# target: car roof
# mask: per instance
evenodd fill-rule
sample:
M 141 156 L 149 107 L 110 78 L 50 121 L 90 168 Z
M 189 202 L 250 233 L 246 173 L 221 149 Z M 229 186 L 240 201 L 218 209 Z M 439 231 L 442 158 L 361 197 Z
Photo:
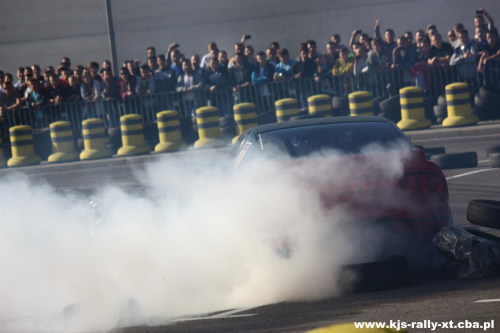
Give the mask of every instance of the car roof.
M 295 120 L 269 124 L 261 125 L 248 129 L 242 133 L 242 135 L 252 131 L 257 134 L 276 130 L 307 126 L 318 125 L 330 124 L 349 123 L 367 122 L 378 123 L 392 123 L 387 119 L 382 117 L 374 116 L 342 116 L 340 117 L 335 117 L 315 118 L 309 119 Z

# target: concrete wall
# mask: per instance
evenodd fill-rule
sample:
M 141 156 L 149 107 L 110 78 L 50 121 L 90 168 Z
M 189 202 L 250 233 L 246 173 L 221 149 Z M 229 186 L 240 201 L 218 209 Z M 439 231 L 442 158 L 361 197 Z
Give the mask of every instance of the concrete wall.
M 476 7 L 485 7 L 500 25 L 500 1 L 494 0 L 481 1 L 461 0 L 357 0 L 343 1 L 321 0 L 172 0 L 168 1 L 152 0 L 111 0 L 118 60 L 119 64 L 126 59 L 139 59 L 145 63 L 145 49 L 151 45 L 156 46 L 158 53 L 164 53 L 171 42 L 178 42 L 182 53 L 189 56 L 195 53 L 202 55 L 206 53 L 206 46 L 209 41 L 216 41 L 220 48 L 232 53 L 235 42 L 240 40 L 242 34 L 251 34 L 253 38 L 249 42 L 257 51 L 265 49 L 271 41 L 279 41 L 282 46 L 288 48 L 294 58 L 298 54 L 298 43 L 311 39 L 317 40 L 320 51 L 324 51 L 325 44 L 333 33 L 340 33 L 346 45 L 353 30 L 357 28 L 372 34 L 375 19 L 383 19 L 382 30 L 391 26 L 398 36 L 408 30 L 414 31 L 433 23 L 444 34 L 457 22 L 462 22 L 472 32 Z M 2 16 L 0 39 L 0 69 L 15 74 L 16 68 L 37 63 L 44 68 L 49 65 L 57 66 L 63 56 L 69 56 L 74 64 L 86 64 L 93 59 L 101 63 L 105 59 L 111 59 L 106 20 L 105 0 L 25 0 L 21 1 L 0 1 L 0 12 Z

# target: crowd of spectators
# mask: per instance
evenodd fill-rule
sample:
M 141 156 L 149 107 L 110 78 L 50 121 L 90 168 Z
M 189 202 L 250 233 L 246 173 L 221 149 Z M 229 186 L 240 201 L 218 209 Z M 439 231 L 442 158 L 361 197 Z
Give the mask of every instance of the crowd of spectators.
M 165 54 L 157 54 L 155 47 L 148 47 L 146 51 L 146 62 L 142 66 L 139 60 L 125 60 L 117 73 L 113 73 L 110 61 L 104 60 L 101 66 L 95 61 L 88 62 L 87 66 L 73 65 L 68 57 L 63 57 L 58 67 L 49 66 L 44 71 L 37 64 L 18 68 L 15 81 L 12 74 L 0 71 L 0 123 L 8 119 L 22 124 L 22 111 L 28 109 L 33 112 L 36 122 L 43 122 L 45 106 L 79 101 L 86 105 L 82 110 L 82 118 L 101 116 L 106 110 L 99 109 L 94 102 L 98 100 L 112 101 L 132 99 L 157 93 L 182 92 L 189 109 L 196 107 L 193 92 L 203 89 L 210 95 L 229 88 L 235 93 L 255 85 L 260 86 L 259 97 L 271 93 L 265 84 L 275 82 L 291 82 L 303 79 L 309 79 L 325 85 L 323 90 L 335 94 L 331 87 L 332 83 L 349 90 L 356 78 L 368 73 L 401 69 L 401 82 L 407 82 L 413 78 L 412 82 L 426 89 L 429 84 L 427 69 L 430 65 L 443 71 L 452 69 L 475 90 L 478 83 L 498 88 L 498 77 L 494 75 L 480 76 L 487 70 L 498 71 L 495 60 L 500 57 L 500 41 L 493 19 L 485 9 L 480 8 L 474 18 L 474 31 L 470 32 L 459 22 L 447 32 L 438 31 L 436 25 L 429 25 L 426 30 L 417 30 L 414 35 L 410 30 L 397 37 L 391 28 L 385 30 L 382 37 L 380 20 L 376 20 L 373 36 L 358 29 L 354 30 L 347 46 L 342 44 L 340 35 L 334 34 L 325 44 L 325 52 L 320 52 L 315 41 L 311 39 L 299 45 L 299 58 L 292 59 L 288 50 L 276 42 L 270 43 L 267 49 L 256 52 L 249 43 L 250 35 L 244 35 L 234 46 L 234 52 L 221 51 L 214 41 L 207 44 L 207 53 L 201 56 L 194 54 L 190 57 L 183 54 L 176 43 L 171 44 Z M 150 107 L 151 100 L 142 97 L 141 102 L 145 107 Z M 219 99 L 220 108 L 227 108 L 229 103 Z M 443 34 L 447 36 L 448 42 L 444 41 Z

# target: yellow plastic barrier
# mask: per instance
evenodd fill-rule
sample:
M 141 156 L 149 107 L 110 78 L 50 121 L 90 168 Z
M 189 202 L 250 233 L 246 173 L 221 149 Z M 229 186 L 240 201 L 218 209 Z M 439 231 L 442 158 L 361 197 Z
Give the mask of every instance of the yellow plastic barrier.
M 159 138 L 160 142 L 155 146 L 155 152 L 159 153 L 162 152 L 168 152 L 178 150 L 184 146 L 182 139 L 179 116 L 178 112 L 173 110 L 168 110 L 157 113 L 158 124 Z
M 277 100 L 275 103 L 277 120 L 278 122 L 282 122 L 290 120 L 291 117 L 298 116 L 299 114 L 298 103 L 297 99 L 291 98 L 285 98 L 283 99 Z
M 330 95 L 321 94 L 312 96 L 307 99 L 308 103 L 309 115 L 317 115 L 325 117 L 332 117 L 333 115 L 331 99 Z
M 351 116 L 374 116 L 373 109 L 372 96 L 370 92 L 366 91 L 359 91 L 357 92 L 351 93 L 348 95 L 350 112 Z
M 123 115 L 125 116 L 120 117 L 120 126 L 122 137 L 122 142 L 123 146 L 117 150 L 117 156 L 130 156 L 149 153 L 151 151 L 151 147 L 145 143 L 143 125 L 141 116 L 136 114 Z
M 198 134 L 199 138 L 194 144 L 194 148 L 211 148 L 218 147 L 224 145 L 224 143 L 221 139 L 221 133 L 219 119 L 218 109 L 216 107 L 209 106 L 205 107 L 201 107 L 196 110 L 196 121 L 198 129 Z
M 50 124 L 50 132 L 52 143 L 53 153 L 48 158 L 48 162 L 51 163 L 71 161 L 79 160 L 79 154 L 75 151 L 73 133 L 71 123 L 67 121 L 58 121 Z
M 11 145 L 12 157 L 8 160 L 7 165 L 10 167 L 15 167 L 20 166 L 37 164 L 41 162 L 41 157 L 35 155 L 33 142 L 32 127 L 24 125 L 20 125 L 9 128 Z
M 401 114 L 402 120 L 398 122 L 397 126 L 402 130 L 411 130 L 429 128 L 433 122 L 425 118 L 425 113 L 423 93 L 422 88 L 418 87 L 411 86 L 400 89 L 400 94 Z
M 256 106 L 252 103 L 240 103 L 233 106 L 234 114 L 234 119 L 236 123 L 237 127 L 237 137 L 233 138 L 232 143 L 235 143 L 241 133 L 250 128 L 258 125 Z
M 469 88 L 467 83 L 459 82 L 451 84 L 445 86 L 448 117 L 444 119 L 443 124 L 442 122 L 443 127 L 449 127 L 470 125 L 475 124 L 479 121 L 478 117 L 473 114 L 471 109 Z
M 80 160 L 89 160 L 110 157 L 113 155 L 113 151 L 107 147 L 105 131 L 104 124 L 103 120 L 98 118 L 93 118 L 82 121 L 82 131 L 84 143 L 84 150 L 80 154 Z

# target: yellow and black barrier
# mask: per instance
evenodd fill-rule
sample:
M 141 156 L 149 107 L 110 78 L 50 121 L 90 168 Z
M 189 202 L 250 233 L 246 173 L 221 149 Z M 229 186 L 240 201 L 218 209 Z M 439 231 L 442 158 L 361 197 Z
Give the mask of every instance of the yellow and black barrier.
M 433 122 L 425 118 L 425 113 L 423 93 L 422 88 L 413 86 L 411 86 L 400 89 L 401 120 L 396 125 L 402 130 L 411 130 L 429 128 Z
M 442 126 L 446 127 L 463 126 L 475 124 L 479 121 L 478 117 L 473 114 L 470 101 L 470 93 L 468 84 L 463 82 L 451 83 L 445 87 L 448 117 L 443 120 Z
M 8 160 L 7 165 L 10 167 L 15 167 L 20 166 L 37 164 L 41 162 L 41 157 L 35 155 L 34 149 L 32 129 L 30 126 L 22 125 L 9 128 L 11 145 L 12 157 Z
M 151 151 L 151 147 L 145 143 L 143 125 L 141 116 L 137 114 L 131 114 L 120 117 L 120 126 L 122 138 L 122 142 L 123 146 L 117 150 L 117 156 L 130 156 L 149 153 Z
M 332 117 L 333 115 L 331 99 L 330 95 L 321 94 L 317 95 L 311 96 L 307 99 L 308 103 L 309 115 L 316 115 L 324 117 Z
M 293 98 L 285 98 L 283 99 L 278 100 L 275 102 L 277 122 L 282 122 L 287 121 L 291 118 L 299 115 L 298 103 L 297 99 Z
M 82 130 L 84 145 L 84 150 L 80 154 L 80 160 L 89 160 L 102 158 L 111 157 L 113 154 L 112 150 L 107 147 L 105 129 L 103 120 L 98 118 L 93 118 L 82 121 Z
M 182 139 L 179 116 L 178 112 L 173 110 L 168 110 L 157 113 L 159 137 L 160 142 L 155 146 L 155 152 L 159 153 L 162 152 L 168 152 L 178 150 L 184 146 Z
M 212 148 L 221 146 L 224 144 L 221 138 L 221 133 L 219 120 L 219 116 L 217 107 L 207 106 L 196 109 L 196 121 L 198 129 L 198 134 L 199 138 L 194 144 L 194 148 Z
M 374 115 L 373 111 L 372 94 L 367 91 L 357 91 L 348 95 L 350 112 L 350 116 L 372 116 Z
M 53 153 L 48 158 L 48 162 L 51 163 L 71 161 L 79 160 L 79 156 L 75 149 L 74 144 L 73 131 L 70 122 L 66 121 L 58 121 L 50 124 L 50 137 L 51 135 Z
M 232 141 L 232 143 L 235 143 L 241 133 L 250 128 L 258 125 L 257 114 L 256 107 L 254 103 L 240 103 L 233 106 L 234 114 L 234 119 L 237 126 L 237 135 Z
M 0 167 L 5 167 L 7 164 L 5 160 L 3 146 L 3 142 L 1 137 L 0 139 Z

